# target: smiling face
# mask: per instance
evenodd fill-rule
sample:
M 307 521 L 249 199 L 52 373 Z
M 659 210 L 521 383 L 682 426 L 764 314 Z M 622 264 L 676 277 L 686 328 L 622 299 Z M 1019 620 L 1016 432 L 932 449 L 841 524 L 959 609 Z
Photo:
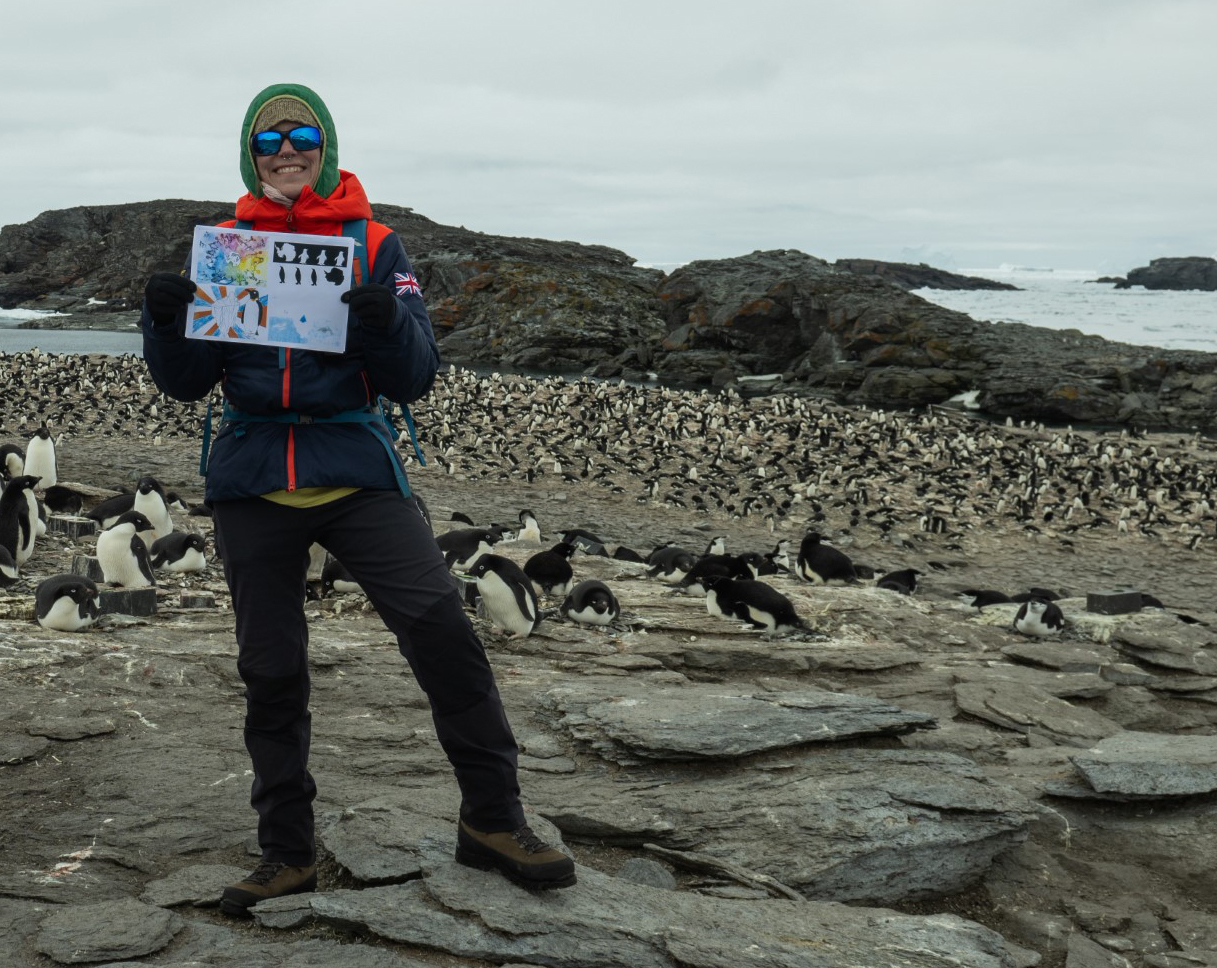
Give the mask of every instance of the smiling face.
M 295 149 L 285 137 L 277 154 L 268 156 L 254 156 L 256 170 L 260 179 L 293 201 L 298 199 L 304 188 L 312 184 L 321 162 L 321 148 L 302 152 Z M 271 130 L 285 133 L 299 126 L 301 122 L 284 121 L 275 125 Z

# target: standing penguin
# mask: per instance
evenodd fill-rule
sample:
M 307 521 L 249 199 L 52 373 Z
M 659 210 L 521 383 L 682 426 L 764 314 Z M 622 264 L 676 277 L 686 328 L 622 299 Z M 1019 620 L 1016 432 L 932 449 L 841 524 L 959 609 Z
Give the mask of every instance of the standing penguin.
M 517 541 L 536 543 L 540 543 L 542 538 L 537 519 L 532 510 L 524 509 L 519 512 L 519 520 L 522 527 L 517 535 Z
M 144 514 L 133 510 L 121 515 L 113 526 L 98 535 L 96 547 L 97 557 L 102 569 L 104 580 L 110 584 L 133 588 L 155 585 L 148 549 L 138 532 L 151 530 L 152 526 Z
M 786 630 L 802 629 L 806 627 L 796 612 L 792 601 L 780 592 L 763 582 L 749 579 L 739 580 L 723 577 L 709 578 L 706 593 L 707 613 L 727 618 L 737 618 L 769 633 L 774 633 Z
M 60 574 L 46 579 L 37 586 L 35 593 L 35 613 L 39 625 L 46 629 L 71 632 L 80 630 L 93 624 L 99 616 L 99 593 L 95 583 L 86 577 L 72 574 Z
M 1013 620 L 1013 628 L 1022 634 L 1039 637 L 1047 637 L 1060 633 L 1064 626 L 1064 619 L 1062 611 L 1055 603 L 1041 599 L 1032 599 L 1021 605 Z
M 575 585 L 560 606 L 560 613 L 564 618 L 577 623 L 604 626 L 611 624 L 620 613 L 620 605 L 610 588 L 603 582 L 590 578 Z
M 154 538 L 158 539 L 169 535 L 173 530 L 173 524 L 164 488 L 154 477 L 146 476 L 139 479 L 133 501 L 132 510 L 142 514 L 150 522 Z
M 200 572 L 206 568 L 205 543 L 202 535 L 183 532 L 174 532 L 155 540 L 149 550 L 153 569 L 164 568 L 171 572 L 179 573 Z
M 490 529 L 474 528 L 465 528 L 449 531 L 437 536 L 436 541 L 450 570 L 455 571 L 468 571 L 482 555 L 489 553 L 493 545 L 500 541 L 501 533 Z
M 8 550 L 17 566 L 22 566 L 32 554 L 37 531 L 38 517 L 32 491 L 39 481 L 36 476 L 21 475 L 11 479 L 0 496 L 0 544 Z
M 520 567 L 506 557 L 494 554 L 483 554 L 467 574 L 475 580 L 489 618 L 495 626 L 507 632 L 511 638 L 524 637 L 531 633 L 541 621 L 536 595 L 531 582 Z
M 560 541 L 550 549 L 533 555 L 524 563 L 523 572 L 544 594 L 556 597 L 566 596 L 573 584 L 573 569 L 569 562 L 576 550 L 575 545 Z
M 857 577 L 852 561 L 843 552 L 822 543 L 822 537 L 819 533 L 811 531 L 803 538 L 796 562 L 796 573 L 804 579 L 815 584 L 825 584 L 833 579 L 853 583 Z
M 57 482 L 57 470 L 55 444 L 44 422 L 29 441 L 26 449 L 24 474 L 40 477 L 39 487 L 45 489 L 54 486 Z

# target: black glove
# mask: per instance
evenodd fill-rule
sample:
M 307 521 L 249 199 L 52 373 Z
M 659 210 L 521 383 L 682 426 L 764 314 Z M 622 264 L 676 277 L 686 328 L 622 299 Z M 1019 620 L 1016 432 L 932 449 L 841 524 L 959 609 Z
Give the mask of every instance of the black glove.
M 354 287 L 341 296 L 342 302 L 347 303 L 365 328 L 372 330 L 386 330 L 395 321 L 398 302 L 396 297 L 389 288 L 380 284 L 370 283 Z
M 145 299 L 148 311 L 154 323 L 164 325 L 173 322 L 180 311 L 193 300 L 196 289 L 195 282 L 176 273 L 168 272 L 159 272 L 152 275 L 145 288 Z

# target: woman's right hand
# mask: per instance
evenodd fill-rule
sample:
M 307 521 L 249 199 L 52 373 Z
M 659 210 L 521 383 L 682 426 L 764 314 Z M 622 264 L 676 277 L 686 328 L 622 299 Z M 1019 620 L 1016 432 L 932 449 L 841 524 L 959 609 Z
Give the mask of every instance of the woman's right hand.
M 154 323 L 163 325 L 173 322 L 181 310 L 193 300 L 196 290 L 195 282 L 177 273 L 167 272 L 158 272 L 151 276 L 145 288 L 145 301 L 150 315 Z

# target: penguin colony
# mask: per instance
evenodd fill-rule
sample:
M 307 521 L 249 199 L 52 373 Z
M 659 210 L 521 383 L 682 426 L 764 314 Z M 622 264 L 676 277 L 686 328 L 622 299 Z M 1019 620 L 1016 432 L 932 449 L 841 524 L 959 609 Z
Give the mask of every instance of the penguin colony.
M 1217 443 L 1196 435 L 1148 437 L 1135 432 L 1083 433 L 1034 425 L 989 424 L 955 411 L 884 412 L 840 407 L 816 398 L 786 394 L 744 399 L 733 391 L 688 391 L 585 380 L 508 378 L 448 368 L 430 397 L 413 408 L 421 443 L 432 466 L 418 479 L 427 495 L 443 495 L 443 474 L 501 489 L 508 505 L 515 489 L 559 490 L 575 484 L 604 489 L 613 499 L 673 511 L 694 526 L 728 530 L 733 521 L 797 535 L 822 533 L 824 550 L 844 538 L 873 538 L 906 550 L 919 534 L 937 534 L 949 549 L 971 531 L 1041 534 L 1066 547 L 1086 534 L 1194 550 L 1217 537 Z M 52 356 L 36 351 L 0 355 L 0 385 L 22 388 L 5 398 L 0 444 L 29 439 L 44 427 L 61 439 L 84 435 L 144 440 L 198 440 L 206 401 L 187 405 L 161 396 L 136 356 Z M 704 556 L 676 547 L 656 562 L 662 579 L 680 585 Z M 907 567 L 889 574 L 884 588 L 912 594 L 919 571 Z M 448 553 L 449 565 L 467 569 L 485 549 L 480 542 Z M 818 574 L 802 555 L 787 566 L 806 581 Z M 533 511 L 520 511 L 520 523 L 530 536 L 540 531 Z M 0 475 L 11 478 L 19 460 L 8 450 Z M 756 572 L 725 576 L 736 581 L 758 580 Z M 569 591 L 578 575 L 561 582 Z M 699 578 L 695 594 L 708 591 Z

